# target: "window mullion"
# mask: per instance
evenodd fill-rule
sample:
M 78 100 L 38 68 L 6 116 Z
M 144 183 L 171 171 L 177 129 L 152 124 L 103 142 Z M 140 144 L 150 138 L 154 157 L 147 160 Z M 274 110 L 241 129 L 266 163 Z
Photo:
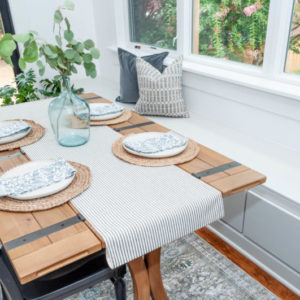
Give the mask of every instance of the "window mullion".
M 285 60 L 287 48 L 289 37 L 290 21 L 292 17 L 293 10 L 294 0 L 285 0 L 283 5 L 281 0 L 273 0 L 270 2 L 270 6 L 268 22 L 266 43 L 264 55 L 263 72 L 268 76 L 276 77 L 281 74 L 284 70 L 285 66 Z
M 117 38 L 117 42 L 118 46 L 122 46 L 125 47 L 130 41 L 130 37 L 129 30 L 130 26 L 129 22 L 128 11 L 129 4 L 128 1 L 124 1 L 114 0 L 114 6 L 115 22 Z
M 177 51 L 185 57 L 191 53 L 192 35 L 192 15 L 193 9 L 192 0 L 177 0 Z

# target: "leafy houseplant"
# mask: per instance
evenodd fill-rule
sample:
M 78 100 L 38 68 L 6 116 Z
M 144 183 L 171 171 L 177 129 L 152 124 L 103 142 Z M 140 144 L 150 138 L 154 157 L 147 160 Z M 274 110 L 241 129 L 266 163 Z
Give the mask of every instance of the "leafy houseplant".
M 57 71 L 61 79 L 62 90 L 60 95 L 57 99 L 53 100 L 49 106 L 49 116 L 53 130 L 59 143 L 64 146 L 77 146 L 86 143 L 89 137 L 89 106 L 84 100 L 75 95 L 72 91 L 69 78 L 73 73 L 77 73 L 76 65 L 83 65 L 87 76 L 94 78 L 97 76 L 96 67 L 93 60 L 99 58 L 100 54 L 93 41 L 90 38 L 82 42 L 75 39 L 68 18 L 63 16 L 62 10 L 74 10 L 74 4 L 68 0 L 54 12 L 54 27 L 56 44 L 50 44 L 39 37 L 37 31 L 31 31 L 26 34 L 5 34 L 0 41 L 0 56 L 7 62 L 12 65 L 11 56 L 16 47 L 16 43 L 20 43 L 24 45 L 24 50 L 19 62 L 20 70 L 25 70 L 27 63 L 32 63 L 36 62 L 39 69 L 39 73 L 42 77 L 45 71 L 45 65 L 41 58 L 53 69 Z
M 14 94 L 16 90 L 12 87 L 7 85 L 0 89 L 0 98 L 3 99 L 2 105 L 9 105 L 13 104 L 13 100 L 12 99 Z
M 34 72 L 32 69 L 31 69 L 26 72 L 17 75 L 16 78 L 16 82 L 18 89 L 16 89 L 13 87 L 9 86 L 5 86 L 1 88 L 0 89 L 0 96 L 3 100 L 2 105 L 13 105 L 16 101 L 16 103 L 20 103 L 32 101 L 39 100 L 39 96 L 37 95 L 38 89 L 35 87 L 36 79 Z M 14 103 L 13 98 L 17 99 Z
M 53 80 L 48 79 L 44 79 L 40 80 L 40 84 L 42 85 L 42 89 L 39 90 L 39 91 L 43 96 L 48 97 L 56 97 L 60 94 L 62 90 L 62 86 L 61 81 L 58 77 L 54 76 Z M 71 87 L 72 92 L 75 94 L 80 94 L 84 92 L 84 88 L 80 88 L 76 89 L 73 84 Z
M 35 88 L 36 78 L 34 72 L 31 68 L 28 72 L 21 73 L 16 76 L 16 82 L 18 87 L 18 91 L 15 95 L 17 99 L 16 103 L 20 103 L 32 101 L 39 100 L 39 98 L 37 94 L 38 91 L 36 87 Z

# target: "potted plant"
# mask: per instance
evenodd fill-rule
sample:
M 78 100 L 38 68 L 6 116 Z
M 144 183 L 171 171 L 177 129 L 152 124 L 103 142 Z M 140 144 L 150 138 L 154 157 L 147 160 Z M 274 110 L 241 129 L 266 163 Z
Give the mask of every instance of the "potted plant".
M 89 126 L 90 120 L 89 107 L 86 101 L 73 93 L 70 83 L 70 77 L 73 73 L 77 73 L 76 66 L 83 65 L 87 76 L 94 78 L 97 76 L 96 67 L 93 61 L 99 58 L 100 54 L 93 41 L 89 39 L 82 42 L 75 39 L 68 18 L 63 15 L 63 10 L 74 10 L 74 4 L 68 0 L 54 12 L 54 29 L 56 44 L 51 44 L 40 38 L 36 31 L 31 31 L 25 34 L 5 34 L 0 41 L 0 56 L 8 63 L 12 65 L 11 56 L 16 47 L 16 43 L 20 43 L 24 46 L 24 50 L 19 60 L 19 66 L 21 70 L 25 70 L 27 64 L 36 62 L 39 69 L 39 73 L 42 77 L 45 71 L 45 63 L 59 73 L 56 79 L 61 80 L 62 89 L 60 95 L 49 104 L 49 116 L 53 131 L 59 144 L 70 147 L 81 145 L 87 142 L 89 138 Z

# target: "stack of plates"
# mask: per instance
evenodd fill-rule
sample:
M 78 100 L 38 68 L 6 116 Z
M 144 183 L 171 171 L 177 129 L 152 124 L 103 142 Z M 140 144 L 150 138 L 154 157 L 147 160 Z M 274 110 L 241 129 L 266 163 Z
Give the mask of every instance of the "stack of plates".
M 187 145 L 188 139 L 173 132 L 162 133 L 160 132 L 147 132 L 143 133 L 131 135 L 123 140 L 123 148 L 130 153 L 138 156 L 150 158 L 164 158 L 174 156 L 181 153 L 186 149 Z
M 5 122 L 0 122 L 0 145 L 3 144 L 10 143 L 21 139 L 29 134 L 31 130 L 31 128 L 29 124 L 23 121 L 3 121 Z
M 90 119 L 96 121 L 101 121 L 113 119 L 118 117 L 123 114 L 124 110 L 124 108 L 119 105 L 114 103 L 110 104 L 106 103 L 92 103 L 88 106 L 90 106 Z

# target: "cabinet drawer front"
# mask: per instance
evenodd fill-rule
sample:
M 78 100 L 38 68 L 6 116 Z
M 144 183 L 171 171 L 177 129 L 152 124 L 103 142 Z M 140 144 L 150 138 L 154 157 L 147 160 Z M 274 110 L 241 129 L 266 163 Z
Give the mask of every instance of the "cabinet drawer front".
M 244 229 L 244 235 L 272 254 L 295 270 L 300 273 L 300 218 L 278 207 L 272 203 L 260 197 L 256 194 L 249 191 L 247 196 Z
M 244 231 L 243 230 L 244 211 L 246 198 L 246 191 L 243 191 L 228 197 L 224 197 L 224 205 L 225 215 L 223 219 L 222 220 L 240 232 Z

